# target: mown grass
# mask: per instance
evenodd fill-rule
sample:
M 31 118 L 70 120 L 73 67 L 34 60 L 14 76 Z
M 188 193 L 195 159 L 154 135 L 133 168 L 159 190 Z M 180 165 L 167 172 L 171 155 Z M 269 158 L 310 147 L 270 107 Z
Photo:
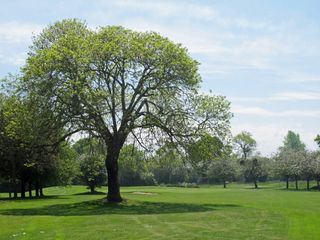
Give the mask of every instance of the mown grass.
M 122 194 L 127 200 L 120 204 L 107 204 L 103 194 L 87 194 L 84 186 L 65 187 L 53 187 L 45 189 L 46 198 L 40 199 L 12 200 L 4 199 L 5 195 L 1 193 L 0 208 L 0 239 L 99 239 L 300 239 L 320 239 L 320 192 L 312 191 L 288 191 L 281 189 L 284 185 L 274 184 L 264 184 L 261 189 L 255 190 L 250 185 L 230 184 L 229 189 L 223 189 L 219 186 L 203 186 L 199 188 L 151 187 L 122 187 Z

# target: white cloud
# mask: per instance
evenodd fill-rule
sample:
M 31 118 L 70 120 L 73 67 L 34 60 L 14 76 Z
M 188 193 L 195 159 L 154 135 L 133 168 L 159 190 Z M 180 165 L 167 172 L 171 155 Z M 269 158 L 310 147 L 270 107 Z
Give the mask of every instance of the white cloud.
M 301 100 L 320 100 L 320 93 L 318 92 L 282 92 L 274 95 L 271 99 L 275 100 L 284 101 Z
M 287 110 L 279 112 L 267 110 L 263 108 L 259 107 L 252 107 L 250 106 L 236 105 L 237 104 L 233 105 L 231 111 L 236 114 L 247 115 L 259 116 L 266 117 L 305 117 L 320 118 L 320 110 Z
M 269 103 L 273 102 L 294 101 L 319 101 L 320 99 L 320 94 L 319 92 L 309 91 L 299 91 L 301 92 L 295 91 L 297 92 L 282 92 L 276 93 L 270 96 L 264 97 L 232 97 L 230 98 L 232 102 L 238 102 L 257 103 Z
M 37 34 L 42 30 L 43 26 L 36 24 L 32 23 L 14 22 L 6 22 L 4 23 L 0 23 L 0 42 L 18 43 L 25 42 L 29 42 L 31 41 L 31 37 L 35 34 Z

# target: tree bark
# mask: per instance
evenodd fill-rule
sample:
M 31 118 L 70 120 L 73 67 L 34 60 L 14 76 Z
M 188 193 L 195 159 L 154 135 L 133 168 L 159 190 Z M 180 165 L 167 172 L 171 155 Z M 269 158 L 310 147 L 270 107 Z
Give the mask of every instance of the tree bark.
M 13 183 L 13 188 L 14 198 L 18 198 L 18 196 L 17 183 L 15 179 Z
M 28 183 L 28 185 L 29 197 L 32 198 L 32 185 L 30 180 Z
M 109 146 L 107 151 L 106 164 L 108 179 L 108 189 L 107 200 L 110 202 L 121 202 L 122 200 L 120 193 L 120 184 L 118 172 L 118 159 L 120 151 L 120 147 L 114 148 L 116 147 L 111 147 Z
M 257 181 L 258 180 L 254 179 L 254 184 L 256 190 L 258 188 Z
M 90 184 L 90 192 L 93 193 L 95 192 L 95 188 L 94 183 L 90 183 L 89 186 Z
M 108 190 L 107 199 L 110 202 L 116 202 L 114 203 L 122 202 L 122 198 L 120 194 L 120 182 L 118 170 L 118 161 L 121 149 L 128 135 L 128 134 L 125 129 L 124 131 L 120 131 L 111 135 L 108 136 L 105 140 L 107 148 L 107 154 L 105 162 L 106 167 L 107 171 Z
M 286 176 L 286 189 L 289 189 L 289 178 L 290 177 Z
M 39 194 L 39 184 L 38 180 L 36 180 L 35 185 L 35 196 L 37 197 L 41 196 Z
M 317 178 L 317 187 L 320 192 L 320 178 Z
M 39 189 L 40 195 L 40 197 L 44 197 L 43 190 L 42 186 L 41 185 Z
M 26 184 L 24 180 L 25 179 L 21 179 L 21 198 L 25 198 L 25 184 Z
M 309 192 L 310 188 L 310 181 L 309 176 L 306 181 L 307 181 L 307 189 Z
M 226 182 L 227 181 L 223 180 L 223 187 L 226 188 Z
M 298 178 L 299 177 L 295 176 L 295 189 L 298 190 Z
M 112 161 L 112 162 L 108 160 L 106 162 L 107 167 L 108 181 L 108 189 L 107 200 L 110 202 L 121 202 L 122 200 L 120 193 L 120 188 L 118 172 L 118 162 L 116 161 Z M 110 157 L 107 157 L 107 159 L 110 159 Z

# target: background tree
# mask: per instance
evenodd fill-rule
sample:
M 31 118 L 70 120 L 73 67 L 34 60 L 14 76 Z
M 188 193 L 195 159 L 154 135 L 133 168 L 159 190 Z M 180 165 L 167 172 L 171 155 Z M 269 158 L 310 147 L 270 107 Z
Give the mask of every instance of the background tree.
M 317 135 L 315 139 L 315 140 L 319 146 L 320 148 L 320 135 Z
M 305 145 L 300 139 L 300 137 L 298 133 L 294 133 L 293 131 L 289 130 L 287 134 L 284 139 L 282 148 L 281 146 L 280 149 L 280 151 L 286 150 L 303 151 L 304 151 L 306 146 Z
M 182 155 L 177 151 L 175 147 L 167 143 L 157 150 L 154 156 L 150 157 L 153 158 L 148 163 L 149 167 L 153 173 L 155 179 L 158 184 L 175 184 L 189 181 L 189 174 L 190 168 L 187 167 Z
M 275 158 L 275 169 L 276 175 L 280 178 L 285 178 L 286 184 L 286 189 L 289 189 L 289 180 L 292 175 L 293 177 L 293 168 L 294 164 L 293 161 L 295 158 L 295 152 L 291 150 L 282 150 L 284 151 L 280 151 Z
M 71 185 L 76 177 L 80 175 L 80 167 L 78 159 L 78 155 L 77 153 L 68 142 L 63 142 L 59 147 L 59 153 L 57 157 L 56 170 L 56 184 L 61 185 Z
M 98 139 L 92 138 L 82 138 L 73 145 L 73 149 L 78 153 L 78 157 L 80 168 L 80 177 L 88 187 L 91 193 L 95 193 L 95 188 L 101 186 L 106 183 L 106 174 L 104 162 L 105 150 L 103 144 Z
M 175 142 L 183 142 L 184 138 L 200 133 L 204 130 L 209 131 L 223 138 L 229 132 L 230 104 L 224 97 L 216 96 L 204 96 L 196 94 L 200 83 L 200 77 L 198 73 L 198 63 L 189 56 L 187 50 L 180 45 L 176 44 L 154 32 L 139 33 L 120 27 L 104 27 L 96 31 L 90 30 L 83 22 L 76 20 L 63 20 L 48 27 L 36 37 L 30 50 L 26 65 L 23 70 L 23 76 L 25 87 L 28 93 L 36 97 L 39 104 L 52 110 L 58 118 L 62 118 L 71 132 L 78 131 L 88 131 L 103 140 L 107 147 L 106 164 L 108 179 L 108 200 L 112 202 L 121 202 L 118 168 L 118 161 L 121 150 L 129 136 L 137 138 L 141 142 L 153 143 L 160 138 L 166 138 Z
M 119 169 L 120 183 L 123 185 L 155 185 L 155 181 L 154 176 L 149 167 L 147 163 L 148 160 L 145 154 L 145 152 L 139 149 L 132 144 L 126 145 L 122 148 L 119 158 Z
M 317 183 L 317 187 L 319 191 L 320 189 L 320 153 L 318 152 L 316 152 L 315 155 L 314 170 L 315 179 Z
M 284 145 L 279 148 L 280 153 L 282 153 L 283 158 L 285 158 L 284 154 L 286 154 L 291 158 L 287 162 L 290 166 L 292 177 L 294 178 L 295 182 L 295 188 L 298 189 L 298 181 L 303 171 L 303 162 L 305 158 L 305 144 L 302 142 L 298 133 L 295 133 L 292 131 L 290 129 L 284 139 L 283 144 Z
M 235 146 L 240 156 L 245 160 L 246 160 L 248 156 L 249 156 L 255 151 L 256 147 L 256 143 L 255 138 L 254 140 L 250 132 L 243 131 L 242 132 L 235 136 L 233 140 L 235 144 Z
M 300 154 L 302 155 L 301 162 L 301 172 L 302 176 L 306 179 L 307 186 L 307 190 L 310 190 L 310 180 L 314 179 L 315 174 L 316 160 L 317 154 L 316 152 L 306 151 L 305 150 L 304 154 Z
M 268 175 L 264 162 L 268 159 L 259 157 L 255 157 L 253 158 L 247 159 L 243 165 L 242 163 L 242 166 L 244 170 L 244 176 L 247 181 L 252 181 L 256 190 L 258 187 L 258 183 L 259 179 L 267 178 L 265 177 Z
M 187 150 L 188 159 L 193 169 L 198 175 L 198 183 L 208 181 L 208 173 L 209 167 L 213 161 L 215 161 L 221 157 L 224 153 L 224 145 L 222 141 L 217 137 L 206 134 L 199 139 L 194 142 L 189 143 Z
M 227 181 L 231 181 L 235 178 L 236 174 L 236 167 L 237 167 L 235 159 L 234 159 L 230 157 L 223 157 L 215 161 L 213 161 L 209 169 L 209 177 L 212 179 L 217 180 L 223 183 L 223 187 L 226 188 L 227 184 Z

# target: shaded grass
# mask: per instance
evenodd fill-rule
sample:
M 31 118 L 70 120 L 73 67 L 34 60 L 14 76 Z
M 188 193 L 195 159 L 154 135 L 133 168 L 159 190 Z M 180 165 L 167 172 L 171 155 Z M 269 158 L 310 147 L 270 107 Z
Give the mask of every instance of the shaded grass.
M 41 207 L 39 208 L 20 208 L 0 210 L 0 215 L 25 216 L 39 215 L 52 216 L 73 216 L 96 215 L 106 215 L 113 214 L 130 215 L 153 214 L 188 213 L 203 212 L 216 210 L 217 208 L 234 207 L 239 207 L 238 205 L 230 204 L 197 204 L 175 203 L 156 202 L 138 201 L 132 202 L 132 201 L 119 204 L 106 202 L 105 199 L 99 199 L 97 200 L 88 201 L 69 204 L 59 204 Z

